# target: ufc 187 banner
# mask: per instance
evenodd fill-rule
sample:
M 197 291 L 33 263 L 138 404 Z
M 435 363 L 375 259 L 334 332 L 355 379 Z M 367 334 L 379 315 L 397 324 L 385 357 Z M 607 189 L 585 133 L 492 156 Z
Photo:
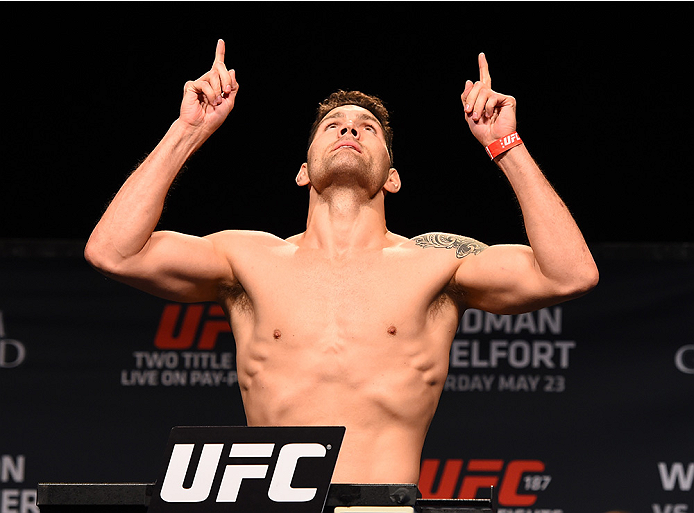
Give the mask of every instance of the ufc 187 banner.
M 594 247 L 602 278 L 597 288 L 584 298 L 523 315 L 503 316 L 469 309 L 463 316 L 451 348 L 448 379 L 424 448 L 419 486 L 424 498 L 473 498 L 491 485 L 497 487 L 500 513 L 605 513 L 615 511 L 638 513 L 694 513 L 694 268 L 691 250 L 663 257 L 661 252 L 608 252 Z M 245 421 L 236 375 L 234 339 L 220 307 L 213 304 L 184 305 L 163 301 L 106 279 L 87 266 L 78 250 L 63 256 L 15 256 L 6 250 L 0 258 L 0 513 L 34 513 L 37 482 L 154 482 L 173 426 L 243 426 Z

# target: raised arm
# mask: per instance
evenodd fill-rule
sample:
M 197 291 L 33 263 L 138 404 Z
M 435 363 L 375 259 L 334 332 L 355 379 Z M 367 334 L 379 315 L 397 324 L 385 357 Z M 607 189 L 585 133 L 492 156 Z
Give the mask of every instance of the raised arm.
M 179 116 L 156 147 L 145 160 L 129 177 L 113 199 L 93 231 L 85 248 L 85 257 L 92 266 L 108 276 L 164 298 L 181 301 L 204 301 L 216 299 L 217 289 L 221 280 L 232 279 L 230 266 L 219 248 L 221 234 L 201 238 L 170 232 L 154 232 L 162 211 L 167 193 L 176 176 L 186 161 L 224 121 L 232 109 L 238 89 L 234 71 L 225 68 L 225 42 L 218 40 L 213 68 L 197 80 L 186 82 Z
M 517 313 L 537 309 L 582 295 L 595 286 L 598 280 L 597 268 L 581 233 L 568 209 L 549 183 L 527 150 L 523 143 L 498 155 L 494 160 L 509 180 L 519 201 L 530 246 L 514 245 L 492 246 L 472 258 L 463 259 L 456 273 L 456 281 L 466 293 L 468 306 L 498 313 Z M 516 100 L 512 97 L 494 92 L 491 88 L 491 78 L 484 53 L 479 55 L 480 80 L 475 83 L 468 81 L 461 97 L 467 122 L 473 135 L 484 147 L 516 131 Z

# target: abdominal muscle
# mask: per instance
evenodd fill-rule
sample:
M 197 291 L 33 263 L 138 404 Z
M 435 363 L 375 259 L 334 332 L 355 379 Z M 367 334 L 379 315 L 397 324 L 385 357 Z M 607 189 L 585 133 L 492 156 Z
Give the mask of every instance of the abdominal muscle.
M 388 331 L 369 337 L 342 337 L 335 333 L 325 336 L 295 331 L 291 329 L 264 329 L 265 336 L 252 336 L 246 340 L 237 338 L 237 361 L 240 385 L 249 426 L 337 425 L 347 427 L 332 482 L 349 483 L 417 483 L 422 446 L 446 377 L 449 341 L 437 344 L 422 332 L 411 338 L 405 333 Z

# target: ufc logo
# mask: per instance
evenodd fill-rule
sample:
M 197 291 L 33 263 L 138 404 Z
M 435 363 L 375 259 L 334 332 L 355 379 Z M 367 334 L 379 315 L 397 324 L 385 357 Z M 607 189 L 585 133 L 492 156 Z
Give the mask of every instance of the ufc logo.
M 275 513 L 321 513 L 325 502 L 345 431 L 345 427 L 335 426 L 242 427 L 236 426 L 178 426 L 171 429 L 162 466 L 151 497 L 148 513 L 243 513 L 252 512 Z
M 174 444 L 169 463 L 162 484 L 160 495 L 161 499 L 169 503 L 193 503 L 202 502 L 208 499 L 223 456 L 224 444 L 212 443 L 204 444 L 191 487 L 187 488 L 183 486 L 187 471 L 190 464 L 195 444 Z M 324 458 L 326 454 L 326 447 L 318 443 L 290 443 L 281 447 L 266 495 L 272 502 L 309 502 L 316 496 L 317 488 L 295 488 L 291 486 L 297 464 L 301 458 Z M 257 464 L 225 464 L 215 503 L 236 502 L 243 481 L 250 479 L 266 479 L 269 467 L 265 462 Z M 276 443 L 233 443 L 228 458 L 252 458 L 267 459 L 272 457 Z
M 501 144 L 502 148 L 514 142 L 519 139 L 519 135 L 516 133 L 509 135 L 502 138 Z
M 464 463 L 462 459 L 447 459 L 440 473 L 441 459 L 425 459 L 422 463 L 419 484 L 420 490 L 424 498 L 454 498 L 458 489 L 457 498 L 474 498 L 479 490 L 490 486 L 499 487 L 498 500 L 499 505 L 517 507 L 534 505 L 538 498 L 536 492 L 544 491 L 551 483 L 551 475 L 545 473 L 545 463 L 538 460 L 511 460 L 507 462 L 499 459 L 472 459 L 467 462 L 467 473 L 461 473 Z
M 164 308 L 153 344 L 159 349 L 172 350 L 183 350 L 192 348 L 197 341 L 197 350 L 213 350 L 220 337 L 226 333 L 231 333 L 231 329 L 222 309 L 219 305 L 193 304 L 185 306 L 179 304 L 168 304 Z

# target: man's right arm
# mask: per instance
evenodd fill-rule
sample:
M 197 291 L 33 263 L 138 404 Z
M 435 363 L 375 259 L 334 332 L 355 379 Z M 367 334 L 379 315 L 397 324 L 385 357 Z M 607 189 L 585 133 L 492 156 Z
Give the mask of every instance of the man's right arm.
M 232 109 L 238 88 L 233 70 L 229 71 L 224 64 L 224 42 L 219 40 L 212 69 L 196 81 L 186 82 L 180 115 L 157 146 L 123 185 L 110 204 L 92 233 L 85 249 L 85 257 L 91 265 L 108 276 L 164 298 L 179 301 L 210 301 L 217 298 L 217 290 L 221 281 L 234 279 L 226 256 L 219 250 L 220 233 L 202 238 L 164 231 L 154 232 L 162 211 L 169 188 L 185 162 L 223 122 Z

